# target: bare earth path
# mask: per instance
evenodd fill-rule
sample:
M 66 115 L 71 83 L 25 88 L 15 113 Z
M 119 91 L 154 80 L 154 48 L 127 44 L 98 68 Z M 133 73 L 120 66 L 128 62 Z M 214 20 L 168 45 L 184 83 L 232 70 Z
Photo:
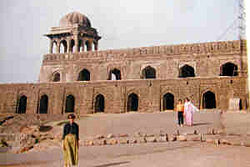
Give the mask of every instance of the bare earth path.
M 104 146 L 81 146 L 79 154 L 80 160 L 80 166 L 87 167 L 114 167 L 118 166 L 125 167 L 158 167 L 179 166 L 196 167 L 200 166 L 207 167 L 232 167 L 237 166 L 246 167 L 250 167 L 250 148 L 241 146 L 232 146 L 220 145 L 217 147 L 212 144 L 188 141 L 189 142 L 179 142 L 153 143 Z M 195 114 L 195 126 L 191 127 L 185 127 L 181 128 L 176 126 L 176 118 L 175 113 L 170 112 L 168 113 L 155 113 L 151 114 L 141 113 L 113 114 L 99 114 L 91 115 L 81 120 L 77 121 L 80 126 L 81 139 L 85 139 L 99 134 L 106 135 L 110 133 L 117 135 L 121 133 L 126 133 L 132 135 L 138 131 L 149 134 L 159 133 L 160 130 L 170 134 L 176 132 L 177 128 L 182 133 L 192 132 L 195 129 L 201 132 L 205 132 L 210 128 L 222 128 L 229 133 L 233 133 L 250 134 L 250 114 L 230 113 L 225 113 L 221 118 L 218 112 L 203 112 Z M 5 153 L 0 154 L 0 164 L 7 166 L 33 166 L 37 167 L 56 166 L 63 166 L 62 153 L 60 147 L 56 147 L 40 152 L 31 151 L 23 154 L 17 154 Z

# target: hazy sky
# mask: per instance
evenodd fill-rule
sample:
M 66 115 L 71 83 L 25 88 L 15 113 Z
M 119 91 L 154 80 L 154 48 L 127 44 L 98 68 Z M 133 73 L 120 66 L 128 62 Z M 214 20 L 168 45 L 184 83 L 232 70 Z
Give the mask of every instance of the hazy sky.
M 51 27 L 59 26 L 59 19 L 69 12 L 76 11 L 83 13 L 90 19 L 92 26 L 98 30 L 99 34 L 102 38 L 99 43 L 99 50 L 109 49 L 128 48 L 145 46 L 201 42 L 216 41 L 232 22 L 236 19 L 238 10 L 237 3 L 238 0 L 0 0 L 0 34 L 1 38 L 0 43 L 0 82 L 4 83 L 9 82 L 37 82 L 43 55 L 48 53 L 49 40 L 43 34 L 48 33 Z M 233 40 L 238 38 L 235 25 L 221 40 Z

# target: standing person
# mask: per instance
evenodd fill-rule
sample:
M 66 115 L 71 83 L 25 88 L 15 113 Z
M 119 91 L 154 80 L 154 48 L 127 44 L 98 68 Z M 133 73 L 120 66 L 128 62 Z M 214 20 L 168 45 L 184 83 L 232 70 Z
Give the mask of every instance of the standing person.
M 188 126 L 192 126 L 193 124 L 193 115 L 195 111 L 199 111 L 197 107 L 196 107 L 190 102 L 189 98 L 185 98 L 184 109 L 184 111 L 185 121 Z
M 78 158 L 79 140 L 79 129 L 78 125 L 74 122 L 75 116 L 74 114 L 69 114 L 68 117 L 69 121 L 70 122 L 64 125 L 62 141 L 63 151 L 64 161 L 64 165 L 65 167 L 76 166 L 78 165 Z
M 184 122 L 183 114 L 184 110 L 184 103 L 183 105 L 181 98 L 180 100 L 179 98 L 178 103 L 176 107 L 176 111 L 178 112 L 178 125 L 182 127 Z

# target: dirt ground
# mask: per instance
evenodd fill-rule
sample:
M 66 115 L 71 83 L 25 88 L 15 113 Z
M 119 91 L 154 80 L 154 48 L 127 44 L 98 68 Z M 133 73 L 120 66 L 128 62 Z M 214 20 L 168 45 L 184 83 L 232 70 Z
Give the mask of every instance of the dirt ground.
M 198 166 L 209 167 L 233 167 L 237 166 L 246 167 L 250 167 L 250 147 L 240 146 L 220 145 L 218 146 L 204 142 L 195 142 L 191 141 L 183 142 L 177 141 L 175 142 L 153 143 L 143 143 L 120 145 L 88 146 L 81 146 L 79 152 L 79 166 L 90 167 L 111 167 L 115 166 L 128 167 L 160 167 L 177 166 L 194 167 Z M 208 112 L 202 111 L 195 114 L 193 127 L 178 127 L 176 124 L 176 113 L 171 112 L 161 113 L 137 113 L 115 114 L 95 114 L 84 117 L 77 121 L 80 127 L 80 136 L 81 140 L 89 139 L 97 135 L 107 135 L 111 133 L 115 136 L 119 134 L 127 134 L 132 135 L 138 132 L 149 134 L 155 134 L 161 131 L 165 133 L 172 134 L 179 130 L 180 134 L 190 133 L 196 130 L 200 133 L 204 133 L 213 128 L 222 130 L 227 134 L 234 134 L 237 138 L 241 138 L 250 134 L 250 113 L 225 113 L 221 116 L 219 112 Z M 50 148 L 42 151 L 30 151 L 26 153 L 19 154 L 5 153 L 0 153 L 0 163 L 3 166 L 24 166 L 30 167 L 63 166 L 62 152 L 60 146 L 51 146 Z M 61 126 L 54 129 L 55 132 L 63 130 Z

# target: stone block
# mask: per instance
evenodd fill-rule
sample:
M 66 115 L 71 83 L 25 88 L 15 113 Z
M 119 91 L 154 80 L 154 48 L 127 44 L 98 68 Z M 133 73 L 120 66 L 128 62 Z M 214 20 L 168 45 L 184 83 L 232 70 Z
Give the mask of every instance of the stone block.
M 149 142 L 157 142 L 157 141 L 156 137 L 152 136 L 153 137 L 146 137 L 146 141 Z
M 112 134 L 108 134 L 107 137 L 109 139 L 116 137 L 111 133 Z
M 177 135 L 177 141 L 187 141 L 187 136 L 183 135 L 179 135 L 178 137 Z
M 168 140 L 173 142 L 174 141 L 178 140 L 176 139 L 178 138 L 174 135 L 173 135 L 169 137 Z
M 117 139 L 113 138 L 108 140 L 107 139 L 107 144 L 110 145 L 116 145 L 118 143 Z
M 119 140 L 119 144 L 129 144 L 129 140 L 127 139 L 122 138 L 120 139 Z

